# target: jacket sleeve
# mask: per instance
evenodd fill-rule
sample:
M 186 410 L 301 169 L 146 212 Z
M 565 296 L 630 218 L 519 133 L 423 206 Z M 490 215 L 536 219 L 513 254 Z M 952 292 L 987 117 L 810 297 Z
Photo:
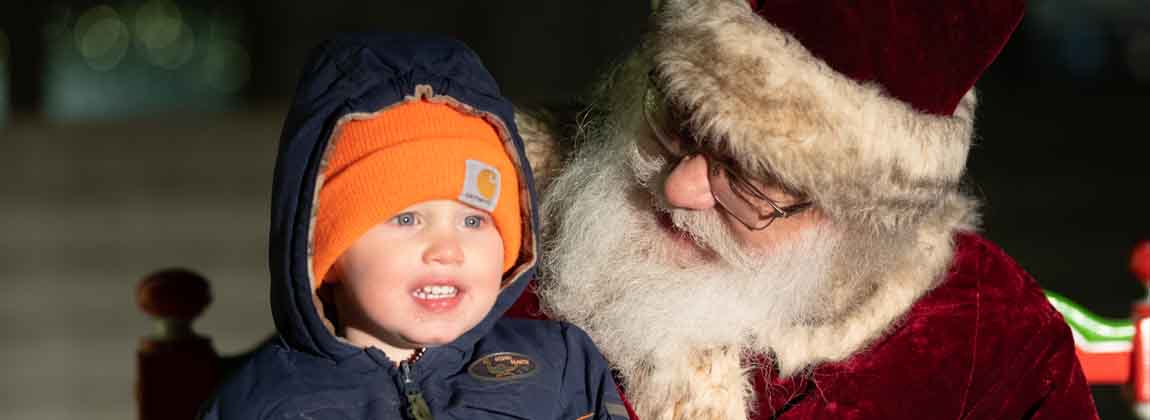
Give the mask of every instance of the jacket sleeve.
M 1035 420 L 1074 419 L 1095 419 L 1099 418 L 1090 390 L 1075 353 L 1072 339 L 1065 342 L 1058 351 L 1054 353 L 1047 359 L 1045 369 L 1049 372 L 1051 385 L 1049 394 L 1034 406 L 1034 414 L 1028 418 Z
M 1029 420 L 1080 419 L 1096 420 L 1098 416 L 1091 393 L 1076 356 L 1073 341 L 1067 326 L 1058 318 L 1056 323 L 1052 322 L 1037 328 L 1026 342 L 1018 348 L 1002 348 L 995 351 L 1003 362 L 999 364 L 989 363 L 982 372 L 975 372 L 975 376 L 990 377 L 993 384 L 982 391 L 971 389 L 971 398 L 965 418 L 976 419 L 1025 419 Z M 978 351 L 990 357 L 991 350 L 985 348 Z
M 574 325 L 563 323 L 563 332 L 568 350 L 564 372 L 562 396 L 565 400 L 562 418 L 572 420 L 625 420 L 629 419 L 627 410 L 621 398 L 607 362 L 586 333 Z
M 979 260 L 981 268 L 975 319 L 976 327 L 973 366 L 964 394 L 966 419 L 1098 419 L 1092 396 L 1077 358 L 1072 334 L 1065 320 L 1049 303 L 1034 279 L 999 249 L 989 247 Z

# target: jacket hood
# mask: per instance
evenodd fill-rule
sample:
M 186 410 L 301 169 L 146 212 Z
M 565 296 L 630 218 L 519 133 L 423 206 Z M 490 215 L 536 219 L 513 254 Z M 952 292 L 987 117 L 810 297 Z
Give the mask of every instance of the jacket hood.
M 276 327 L 285 344 L 296 350 L 337 362 L 364 351 L 336 336 L 332 324 L 324 315 L 322 305 L 312 285 L 312 230 L 325 157 L 332 135 L 344 120 L 369 115 L 404 102 L 420 100 L 447 104 L 461 112 L 482 117 L 494 127 L 518 173 L 523 231 L 519 262 L 505 273 L 502 290 L 493 308 L 479 324 L 447 346 L 464 351 L 486 334 L 523 291 L 534 272 L 537 250 L 537 224 L 533 180 L 516 124 L 512 104 L 501 96 L 497 85 L 474 52 L 458 41 L 425 35 L 404 34 L 363 33 L 341 35 L 321 44 L 312 52 L 306 64 L 282 132 L 275 169 L 271 208 L 269 255 L 271 303 Z

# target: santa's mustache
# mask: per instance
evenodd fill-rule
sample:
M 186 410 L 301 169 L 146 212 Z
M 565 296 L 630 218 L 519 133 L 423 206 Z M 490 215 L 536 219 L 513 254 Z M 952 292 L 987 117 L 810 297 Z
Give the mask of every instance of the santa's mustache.
M 604 346 L 639 350 L 641 340 L 653 345 L 670 341 L 706 342 L 715 339 L 732 344 L 745 340 L 750 333 L 732 328 L 718 337 L 702 332 L 710 322 L 733 326 L 763 324 L 749 318 L 768 318 L 776 322 L 795 319 L 793 314 L 812 302 L 798 296 L 818 289 L 818 281 L 834 249 L 821 232 L 812 231 L 805 240 L 796 241 L 787 249 L 773 250 L 770 256 L 743 248 L 729 231 L 731 227 L 717 208 L 700 211 L 668 208 L 657 187 L 665 180 L 666 162 L 659 157 L 642 156 L 639 143 L 622 140 L 617 143 L 602 144 L 599 150 L 584 151 L 583 158 L 574 160 L 546 193 L 543 208 L 551 220 L 544 257 L 543 297 L 546 308 L 559 318 L 575 321 L 600 339 L 625 341 Z M 684 250 L 659 223 L 660 214 L 667 214 L 675 228 L 687 233 L 697 246 L 718 255 L 717 259 L 676 264 Z M 714 302 L 737 303 L 745 299 L 742 311 L 729 311 Z M 613 303 L 625 303 L 633 311 L 615 311 Z M 688 311 L 677 309 L 690 304 L 694 309 Z M 620 331 L 646 329 L 618 335 Z
M 747 250 L 731 235 L 732 221 L 718 206 L 708 209 L 684 209 L 676 208 L 667 201 L 664 187 L 675 163 L 663 155 L 649 151 L 654 147 L 643 143 L 655 143 L 650 133 L 639 132 L 633 147 L 624 147 L 621 151 L 627 158 L 626 163 L 633 176 L 631 182 L 634 188 L 642 190 L 636 194 L 648 198 L 653 215 L 669 222 L 669 226 L 663 227 L 673 230 L 672 234 L 682 234 L 687 236 L 704 252 L 713 253 L 724 263 L 743 269 L 753 266 L 754 253 Z

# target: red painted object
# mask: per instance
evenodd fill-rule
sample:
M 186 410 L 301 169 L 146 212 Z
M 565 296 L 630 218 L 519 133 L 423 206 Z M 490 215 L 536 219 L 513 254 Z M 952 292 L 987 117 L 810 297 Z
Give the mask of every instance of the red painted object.
M 1132 364 L 1132 352 L 1088 352 L 1076 348 L 1076 353 L 1087 381 L 1092 385 L 1124 385 L 1130 382 L 1133 372 Z
M 1137 404 L 1150 403 L 1150 305 L 1144 302 L 1139 302 L 1135 304 L 1132 316 L 1135 332 L 1131 367 L 1132 371 L 1130 377 L 1133 402 Z
M 1150 281 L 1150 241 L 1142 241 L 1136 245 L 1131 255 L 1130 266 L 1131 273 L 1146 287 Z
M 210 289 L 207 281 L 197 274 L 183 269 L 170 269 L 156 272 L 144 278 L 137 287 L 137 303 L 142 310 L 156 319 L 160 327 L 156 334 L 141 339 L 137 352 L 137 379 L 136 388 L 138 420 L 191 420 L 196 418 L 200 405 L 209 398 L 221 378 L 220 359 L 209 339 L 195 333 L 190 325 L 204 310 L 211 301 Z

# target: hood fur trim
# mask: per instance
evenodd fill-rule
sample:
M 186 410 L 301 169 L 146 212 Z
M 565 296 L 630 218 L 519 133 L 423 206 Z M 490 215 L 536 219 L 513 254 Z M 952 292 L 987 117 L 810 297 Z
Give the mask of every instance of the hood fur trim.
M 884 93 L 880 85 L 857 82 L 835 71 L 803 47 L 796 39 L 755 14 L 743 0 L 668 0 L 656 16 L 656 32 L 649 38 L 656 82 L 660 84 L 672 104 L 689 115 L 688 124 L 697 137 L 732 155 L 751 172 L 774 177 L 787 186 L 809 195 L 824 213 L 833 220 L 861 228 L 898 230 L 917 224 L 942 208 L 956 189 L 962 175 L 972 138 L 975 93 L 967 93 L 952 117 L 923 113 Z

